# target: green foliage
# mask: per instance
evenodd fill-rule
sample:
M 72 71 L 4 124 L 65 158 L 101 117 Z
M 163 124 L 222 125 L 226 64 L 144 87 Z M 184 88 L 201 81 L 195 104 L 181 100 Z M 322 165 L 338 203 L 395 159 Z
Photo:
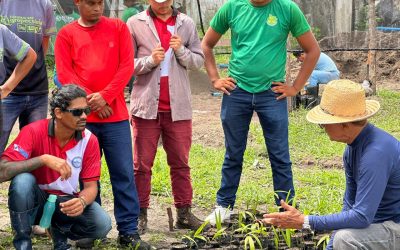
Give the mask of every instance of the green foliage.
M 330 234 L 326 234 L 324 235 L 322 236 L 324 237 L 320 237 L 322 238 L 318 241 L 317 246 L 317 247 L 321 245 L 322 243 L 322 248 L 325 249 L 326 249 L 326 247 L 328 244 L 330 240 Z

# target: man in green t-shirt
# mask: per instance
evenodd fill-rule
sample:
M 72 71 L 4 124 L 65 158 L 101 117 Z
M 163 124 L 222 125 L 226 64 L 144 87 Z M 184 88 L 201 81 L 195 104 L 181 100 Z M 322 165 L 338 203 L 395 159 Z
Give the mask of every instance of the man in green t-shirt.
M 279 200 L 291 200 L 295 194 L 294 190 L 288 142 L 288 116 L 286 97 L 295 96 L 305 83 L 317 62 L 320 52 L 319 47 L 302 12 L 296 4 L 289 0 L 230 0 L 221 7 L 212 20 L 202 43 L 205 56 L 205 65 L 211 81 L 215 89 L 224 92 L 221 109 L 221 118 L 225 136 L 226 153 L 222 169 L 222 177 L 220 189 L 217 193 L 217 206 L 215 211 L 207 217 L 211 224 L 215 224 L 215 216 L 220 213 L 222 220 L 228 219 L 234 205 L 242 171 L 243 157 L 246 146 L 249 125 L 254 112 L 257 112 L 263 131 L 272 170 L 274 191 L 277 195 L 275 204 L 279 205 Z M 293 35 L 306 53 L 306 57 L 301 69 L 293 84 L 285 83 L 286 47 L 289 32 Z M 231 32 L 231 40 L 232 52 L 229 64 L 229 76 L 225 78 L 220 78 L 216 66 L 215 59 L 212 50 L 221 37 L 229 28 Z

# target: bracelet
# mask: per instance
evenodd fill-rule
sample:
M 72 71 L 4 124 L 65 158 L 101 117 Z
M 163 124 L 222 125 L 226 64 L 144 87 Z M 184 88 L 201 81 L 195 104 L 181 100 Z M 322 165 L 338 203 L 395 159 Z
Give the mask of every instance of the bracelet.
M 83 207 L 84 210 L 87 206 L 87 204 L 86 201 L 82 198 L 84 197 L 78 197 Z

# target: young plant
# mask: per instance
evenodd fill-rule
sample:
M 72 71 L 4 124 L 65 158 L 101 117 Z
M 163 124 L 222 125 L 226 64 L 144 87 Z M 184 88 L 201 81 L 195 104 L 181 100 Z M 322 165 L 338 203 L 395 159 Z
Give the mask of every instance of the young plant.
M 257 242 L 257 243 L 261 250 L 262 249 L 262 245 L 257 235 L 252 233 L 248 233 L 245 238 L 244 243 L 244 249 L 247 250 L 255 250 L 255 242 Z
M 222 222 L 221 215 L 218 211 L 218 214 L 216 214 L 216 228 L 217 230 L 212 239 L 213 240 L 215 240 L 221 237 L 221 236 L 226 234 L 225 232 L 226 228 L 222 228 Z
M 272 227 L 271 225 L 271 228 L 274 234 L 274 243 L 276 248 L 278 248 L 279 244 L 279 236 L 278 232 L 273 225 Z
M 245 220 L 249 217 L 250 219 L 254 221 L 256 219 L 254 214 L 248 211 L 240 211 L 239 214 L 239 220 L 238 222 L 239 226 L 243 226 L 241 225 L 244 224 Z
M 330 240 L 330 235 L 328 234 L 324 234 L 318 242 L 317 244 L 317 248 L 321 243 L 323 247 L 323 249 L 326 249 L 326 247 L 328 244 Z
M 292 244 L 291 239 L 291 238 L 295 231 L 292 229 L 283 229 L 285 230 L 281 230 L 282 235 L 287 246 L 290 248 Z
M 196 239 L 203 240 L 201 241 L 207 242 L 207 238 L 202 235 L 203 230 L 205 227 L 209 222 L 207 219 L 193 234 L 192 236 L 190 235 L 185 235 L 182 237 L 188 239 L 191 245 L 192 246 L 196 246 L 197 249 L 199 247 L 197 242 Z

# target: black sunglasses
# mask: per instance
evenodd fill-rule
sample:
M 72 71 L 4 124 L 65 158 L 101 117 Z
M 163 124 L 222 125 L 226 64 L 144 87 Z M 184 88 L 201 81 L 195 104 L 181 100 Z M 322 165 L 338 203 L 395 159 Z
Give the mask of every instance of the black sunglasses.
M 70 112 L 73 116 L 80 117 L 84 112 L 87 115 L 89 115 L 91 111 L 90 107 L 84 107 L 86 108 L 69 109 L 63 110 L 66 112 Z

